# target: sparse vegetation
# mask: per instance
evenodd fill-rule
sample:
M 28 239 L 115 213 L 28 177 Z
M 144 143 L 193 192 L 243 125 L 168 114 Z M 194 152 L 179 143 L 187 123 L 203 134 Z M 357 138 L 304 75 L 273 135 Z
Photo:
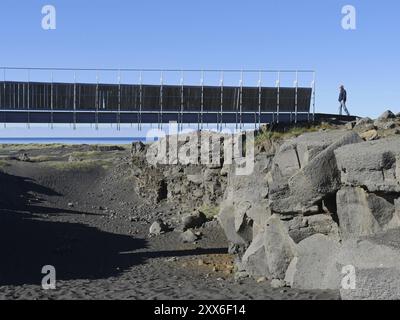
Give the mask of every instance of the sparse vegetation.
M 84 160 L 87 159 L 93 159 L 101 157 L 105 153 L 98 151 L 88 151 L 80 152 L 82 151 L 78 151 L 68 154 L 71 156 L 75 158 Z
M 73 170 L 82 171 L 89 171 L 100 167 L 105 169 L 109 168 L 112 164 L 111 160 L 85 160 L 81 161 L 75 161 L 71 162 L 63 161 L 49 161 L 42 164 L 61 171 L 69 171 Z
M 211 219 L 218 215 L 219 211 L 219 206 L 215 205 L 209 205 L 203 204 L 198 210 L 204 214 L 207 218 L 207 219 Z
M 42 156 L 38 156 L 30 157 L 30 162 L 37 163 L 47 162 L 51 161 L 55 161 L 58 157 L 56 156 L 44 155 L 40 155 Z
M 317 132 L 321 130 L 329 130 L 334 128 L 333 126 L 327 123 L 321 123 L 321 124 L 309 126 L 302 125 L 289 128 L 285 128 L 280 130 L 274 130 L 272 127 L 271 130 L 266 128 L 258 133 L 255 138 L 255 142 L 256 146 L 262 144 L 267 141 L 275 141 L 287 139 L 296 137 L 308 132 Z
M 0 148 L 6 149 L 12 151 L 32 150 L 45 149 L 50 149 L 63 148 L 66 146 L 62 144 L 2 144 L 1 143 Z

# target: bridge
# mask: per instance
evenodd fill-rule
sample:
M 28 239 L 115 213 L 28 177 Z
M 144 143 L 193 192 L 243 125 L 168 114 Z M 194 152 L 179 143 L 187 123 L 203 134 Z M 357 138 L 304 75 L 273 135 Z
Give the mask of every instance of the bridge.
M 315 71 L 283 70 L 174 70 L 150 69 L 77 69 L 55 68 L 24 68 L 2 67 L 4 77 L 0 83 L 0 123 L 50 123 L 69 123 L 73 124 L 90 123 L 97 125 L 103 123 L 116 123 L 118 128 L 121 124 L 134 123 L 140 126 L 146 123 L 161 124 L 173 121 L 180 124 L 196 122 L 201 129 L 204 123 L 215 124 L 220 127 L 224 124 L 235 124 L 240 128 L 245 124 L 254 123 L 255 126 L 266 123 L 315 121 Z M 306 85 L 300 83 L 300 77 L 307 76 Z M 290 85 L 282 85 L 282 78 L 289 79 Z

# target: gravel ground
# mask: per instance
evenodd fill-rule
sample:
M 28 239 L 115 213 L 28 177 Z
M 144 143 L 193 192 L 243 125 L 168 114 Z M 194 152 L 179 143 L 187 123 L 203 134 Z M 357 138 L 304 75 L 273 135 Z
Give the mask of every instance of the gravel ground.
M 0 151 L 0 250 L 2 257 L 0 267 L 0 299 L 198 299 L 202 300 L 225 299 L 249 300 L 254 299 L 338 299 L 338 292 L 300 291 L 286 288 L 272 289 L 267 281 L 258 283 L 250 278 L 236 282 L 233 273 L 233 256 L 227 254 L 228 244 L 220 227 L 214 222 L 209 223 L 199 230 L 203 236 L 196 244 L 181 244 L 178 232 L 173 231 L 152 238 L 147 233 L 152 222 L 159 218 L 169 221 L 176 219 L 176 212 L 165 203 L 153 205 L 136 195 L 130 171 L 130 159 L 128 150 L 98 151 L 89 146 L 31 146 L 27 147 L 1 146 Z M 55 290 L 43 290 L 41 286 L 42 277 L 41 270 L 44 265 L 52 265 L 56 268 L 57 286 Z M 30 158 L 29 162 L 17 160 L 24 153 Z

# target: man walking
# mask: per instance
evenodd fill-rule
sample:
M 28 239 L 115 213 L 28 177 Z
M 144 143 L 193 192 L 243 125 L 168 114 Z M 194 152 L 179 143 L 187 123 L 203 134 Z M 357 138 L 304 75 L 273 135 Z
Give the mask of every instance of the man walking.
M 344 87 L 345 86 L 341 85 L 340 88 L 339 103 L 340 101 L 339 114 L 340 115 L 342 115 L 343 108 L 344 110 L 349 117 L 350 115 L 346 106 L 347 98 L 347 92 Z

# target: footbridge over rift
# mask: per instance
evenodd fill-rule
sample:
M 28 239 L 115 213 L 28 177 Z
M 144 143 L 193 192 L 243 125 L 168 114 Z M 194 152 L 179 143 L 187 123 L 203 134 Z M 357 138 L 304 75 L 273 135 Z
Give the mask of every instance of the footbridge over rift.
M 0 82 L 0 123 L 47 123 L 51 124 L 62 123 L 78 124 L 89 123 L 97 125 L 102 123 L 123 124 L 157 124 L 161 126 L 165 123 L 176 122 L 181 125 L 186 123 L 197 124 L 200 130 L 204 124 L 215 124 L 219 127 L 228 124 L 234 124 L 241 129 L 246 124 L 260 125 L 266 123 L 294 123 L 315 120 L 317 116 L 315 108 L 316 95 L 315 84 L 315 71 L 309 70 L 181 70 L 159 69 L 84 69 L 62 68 L 28 68 L 0 67 L 3 76 Z

